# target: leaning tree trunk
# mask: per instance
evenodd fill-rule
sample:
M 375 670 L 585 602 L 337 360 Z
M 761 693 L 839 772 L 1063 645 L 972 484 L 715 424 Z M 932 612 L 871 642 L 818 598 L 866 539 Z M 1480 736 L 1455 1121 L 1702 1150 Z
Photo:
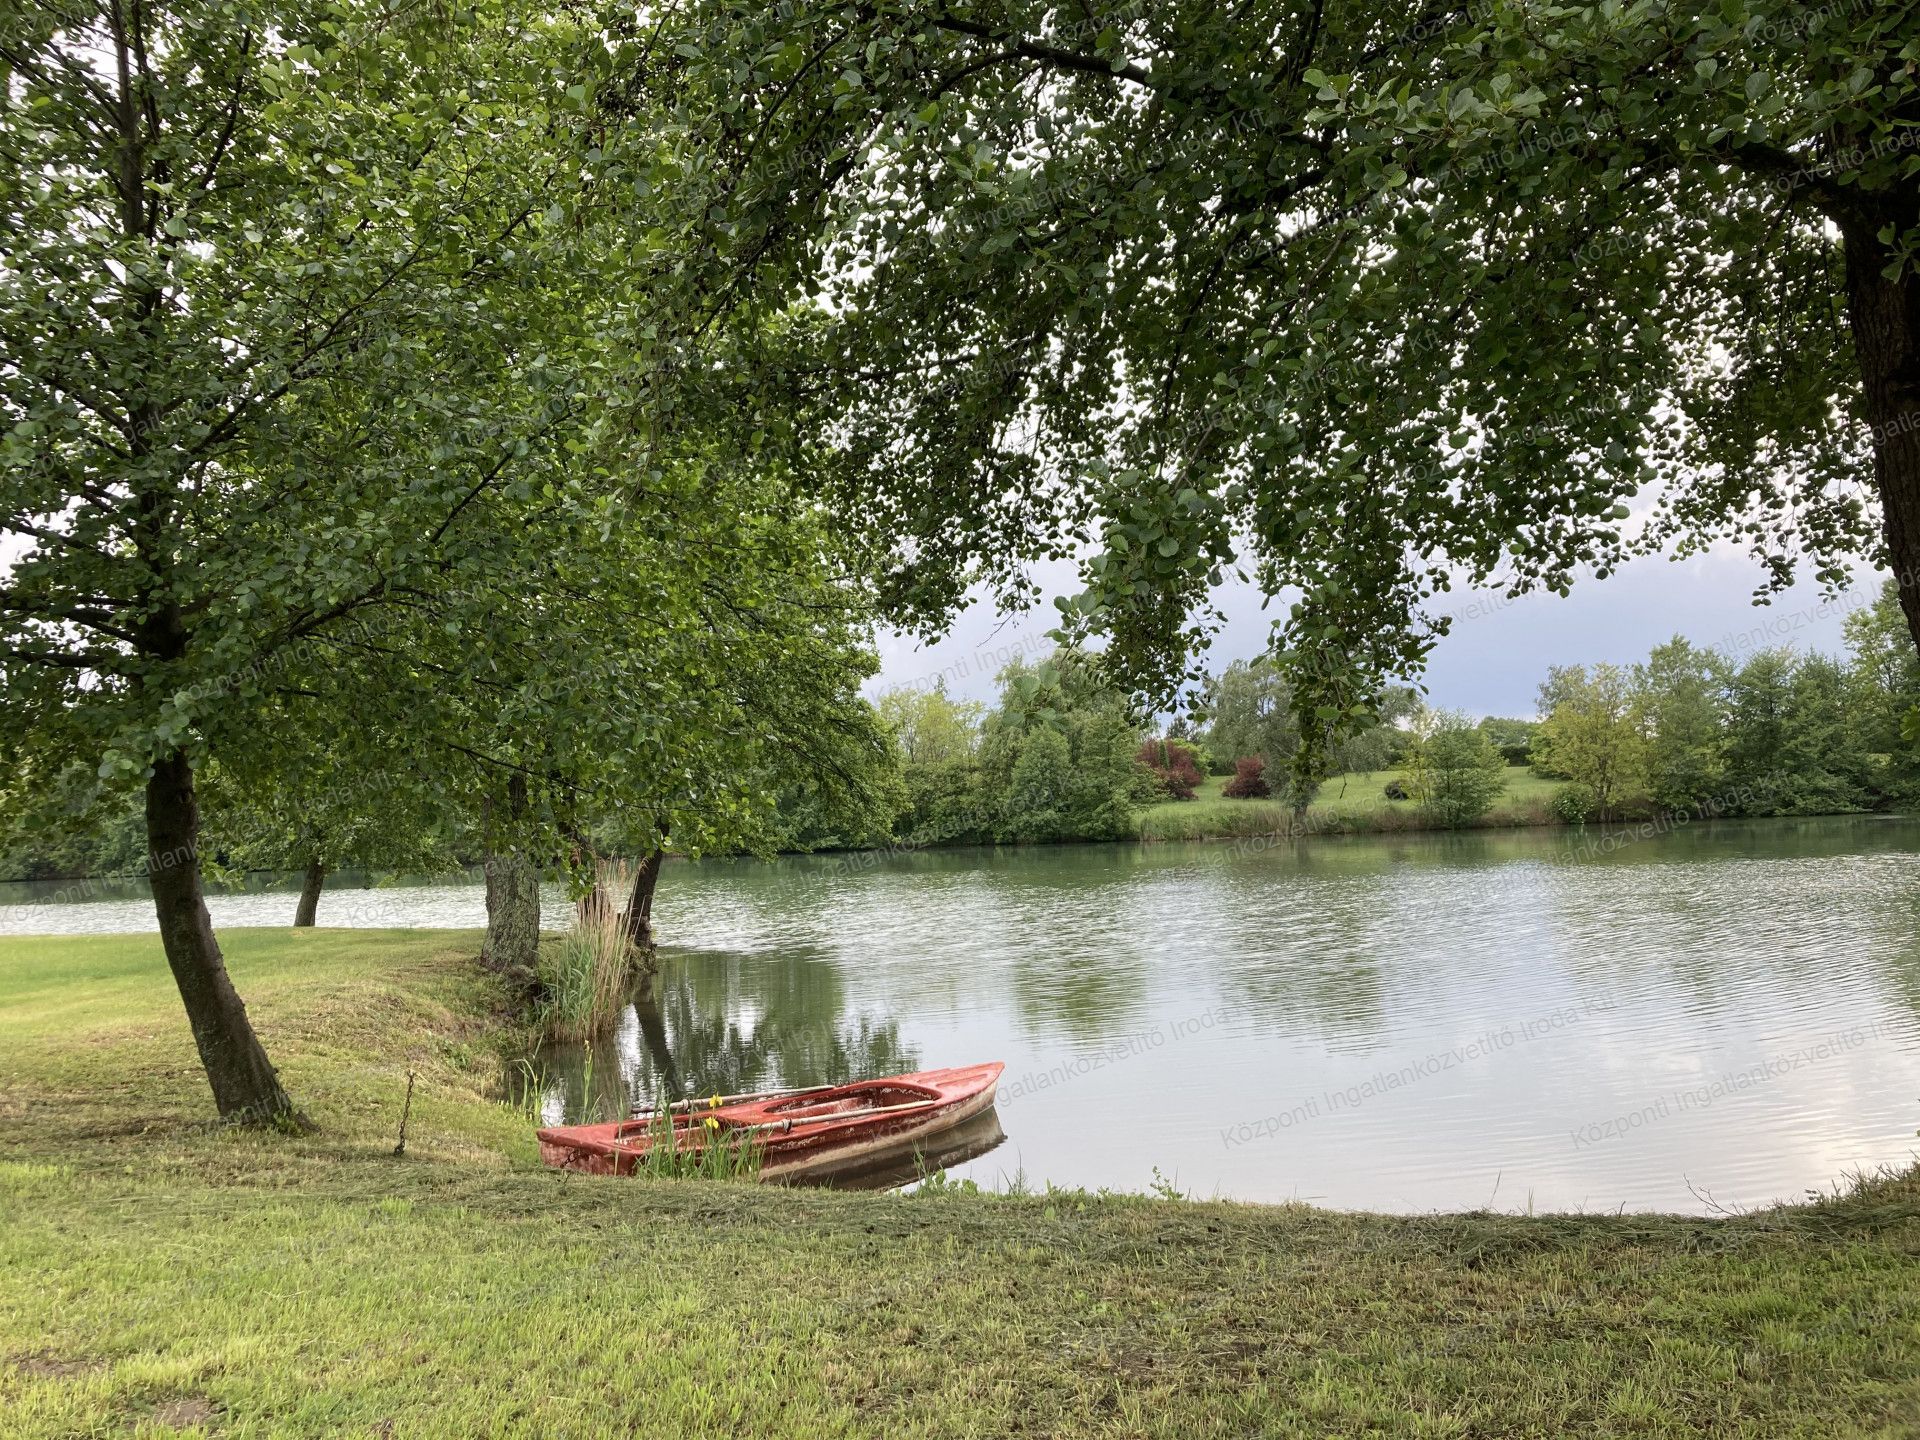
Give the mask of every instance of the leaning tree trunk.
M 207 912 L 198 866 L 198 811 L 192 769 L 184 753 L 176 751 L 156 762 L 146 790 L 149 883 L 155 904 L 163 948 L 185 1006 L 198 1051 L 222 1120 L 242 1124 L 293 1123 L 299 1119 L 248 1019 L 245 1008 L 231 983 Z
M 316 925 L 317 909 L 327 872 L 325 864 L 316 856 L 307 865 L 294 921 L 294 927 L 312 927 Z
M 628 906 L 623 917 L 629 942 L 642 951 L 653 949 L 654 941 L 651 920 L 652 904 L 664 853 L 661 849 L 655 849 L 642 860 L 636 872 Z
M 1910 263 L 1897 280 L 1884 274 L 1894 256 L 1878 238 L 1878 227 L 1891 221 L 1900 229 L 1915 223 L 1916 204 L 1894 206 L 1897 212 L 1858 217 L 1844 227 L 1849 320 L 1873 445 L 1875 479 L 1882 506 L 1883 531 L 1903 610 L 1916 645 L 1920 647 L 1920 281 Z

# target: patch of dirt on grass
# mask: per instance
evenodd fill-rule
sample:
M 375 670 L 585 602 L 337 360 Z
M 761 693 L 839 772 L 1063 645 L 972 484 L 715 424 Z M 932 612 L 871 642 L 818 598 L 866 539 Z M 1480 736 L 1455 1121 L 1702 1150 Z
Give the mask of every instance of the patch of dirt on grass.
M 217 1418 L 218 1412 L 213 1403 L 203 1397 L 185 1397 L 163 1402 L 154 1409 L 153 1417 L 157 1422 L 177 1429 L 188 1429 L 203 1426 Z
M 66 1379 L 97 1372 L 106 1368 L 106 1360 L 60 1357 L 43 1353 L 21 1357 L 8 1362 L 14 1371 L 29 1378 L 38 1379 Z

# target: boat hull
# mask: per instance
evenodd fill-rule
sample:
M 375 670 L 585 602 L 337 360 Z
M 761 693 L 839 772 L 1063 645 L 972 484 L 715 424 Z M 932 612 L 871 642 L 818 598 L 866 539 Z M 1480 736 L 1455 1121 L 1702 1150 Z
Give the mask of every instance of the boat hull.
M 995 1109 L 991 1108 L 906 1148 L 889 1150 L 854 1168 L 836 1169 L 829 1174 L 796 1176 L 795 1183 L 847 1190 L 874 1191 L 896 1189 L 924 1179 L 931 1174 L 958 1166 L 994 1151 L 1006 1138 Z
M 1003 1064 L 994 1062 L 869 1080 L 794 1097 L 775 1097 L 675 1115 L 675 1147 L 693 1153 L 716 1141 L 732 1144 L 747 1136 L 761 1149 L 760 1179 L 778 1183 L 819 1182 L 862 1171 L 923 1146 L 992 1108 Z M 598 1175 L 629 1175 L 641 1166 L 653 1145 L 662 1142 L 658 1121 L 645 1118 L 611 1124 L 544 1128 L 538 1132 L 543 1162 L 551 1167 Z

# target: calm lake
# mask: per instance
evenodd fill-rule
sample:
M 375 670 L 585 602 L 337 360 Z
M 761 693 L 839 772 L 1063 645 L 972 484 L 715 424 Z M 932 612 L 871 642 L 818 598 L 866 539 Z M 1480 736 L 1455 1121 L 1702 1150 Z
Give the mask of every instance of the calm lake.
M 1794 1197 L 1859 1169 L 1908 1162 L 1920 1140 L 1920 819 L 1858 818 L 1697 825 L 1665 834 L 1532 831 L 1160 846 L 1090 846 L 670 865 L 655 903 L 664 961 L 651 1003 L 635 1006 L 607 1045 L 543 1056 L 540 1080 L 550 1118 L 610 1118 L 640 1095 L 725 1093 L 1000 1058 L 1007 1063 L 998 1109 L 1006 1140 L 952 1172 L 1002 1187 L 1011 1181 L 1144 1190 L 1160 1175 L 1190 1194 L 1382 1209 L 1710 1210 Z M 0 928 L 12 933 L 153 928 L 147 904 L 67 886 L 0 886 Z M 474 926 L 484 914 L 477 883 L 330 892 L 322 924 Z M 220 924 L 287 924 L 293 896 L 280 891 L 218 896 Z M 549 919 L 563 924 L 568 907 L 552 892 Z

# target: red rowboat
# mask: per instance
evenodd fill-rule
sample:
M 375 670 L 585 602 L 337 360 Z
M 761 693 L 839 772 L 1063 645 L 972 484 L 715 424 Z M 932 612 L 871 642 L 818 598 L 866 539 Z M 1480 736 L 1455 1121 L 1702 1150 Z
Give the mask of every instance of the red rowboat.
M 742 1097 L 715 1107 L 697 1101 L 675 1108 L 670 1117 L 675 1149 L 698 1153 L 711 1143 L 734 1144 L 748 1137 L 760 1149 L 760 1178 L 775 1181 L 816 1180 L 869 1167 L 881 1158 L 902 1153 L 990 1109 L 1004 1064 L 994 1063 L 913 1073 L 788 1094 Z M 661 1138 L 667 1117 L 654 1115 L 608 1124 L 541 1128 L 537 1133 L 543 1162 L 551 1167 L 605 1175 L 627 1175 Z

